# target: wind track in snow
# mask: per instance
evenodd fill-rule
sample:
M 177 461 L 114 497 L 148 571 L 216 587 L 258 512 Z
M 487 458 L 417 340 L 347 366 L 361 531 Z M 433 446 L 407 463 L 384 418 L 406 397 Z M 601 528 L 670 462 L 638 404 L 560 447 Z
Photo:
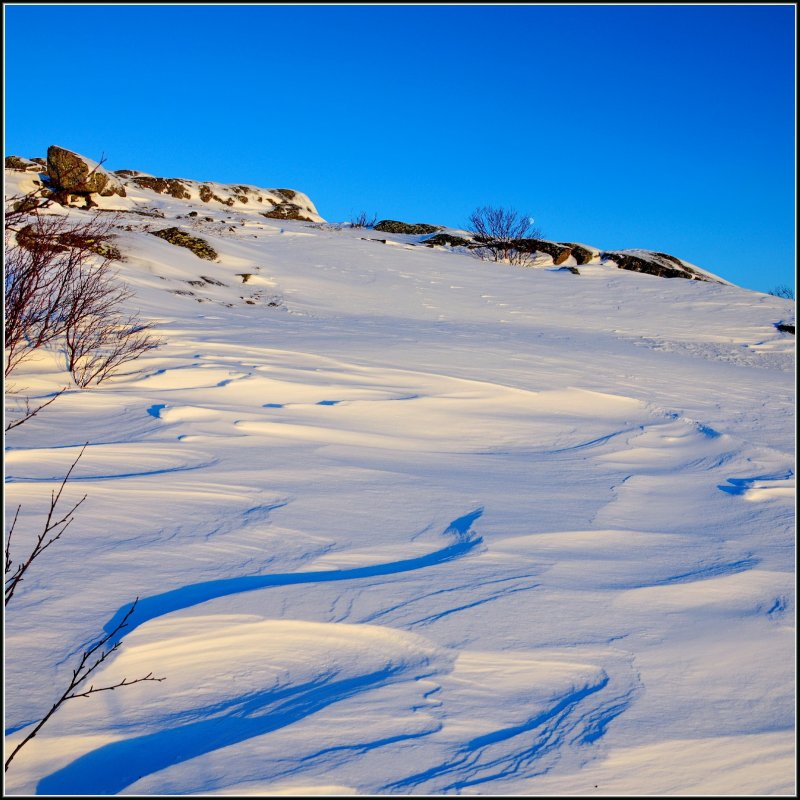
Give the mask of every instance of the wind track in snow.
M 458 793 L 467 788 L 507 778 L 531 777 L 547 773 L 561 757 L 564 750 L 574 745 L 590 745 L 602 737 L 609 723 L 630 706 L 639 690 L 636 680 L 626 686 L 614 689 L 608 675 L 602 670 L 597 678 L 562 695 L 554 697 L 549 707 L 520 724 L 498 729 L 467 741 L 444 763 L 386 785 L 383 790 L 393 793 Z
M 471 525 L 484 513 L 482 507 L 452 521 L 442 535 L 455 535 L 456 541 L 449 545 L 426 555 L 413 558 L 349 569 L 247 576 L 209 581 L 187 585 L 167 592 L 138 599 L 134 612 L 127 621 L 124 629 L 108 640 L 108 645 L 112 646 L 143 623 L 166 614 L 229 595 L 271 587 L 350 580 L 389 575 L 422 569 L 463 557 L 482 543 L 483 538 L 471 533 Z M 111 633 L 130 611 L 133 604 L 129 603 L 119 609 L 103 629 L 106 634 Z
M 230 746 L 293 724 L 338 701 L 407 677 L 404 665 L 398 665 L 371 673 L 338 680 L 330 680 L 336 676 L 323 674 L 315 680 L 287 689 L 266 691 L 233 700 L 214 717 L 103 745 L 44 778 L 37 784 L 37 795 L 113 795 L 145 776 L 221 748 Z

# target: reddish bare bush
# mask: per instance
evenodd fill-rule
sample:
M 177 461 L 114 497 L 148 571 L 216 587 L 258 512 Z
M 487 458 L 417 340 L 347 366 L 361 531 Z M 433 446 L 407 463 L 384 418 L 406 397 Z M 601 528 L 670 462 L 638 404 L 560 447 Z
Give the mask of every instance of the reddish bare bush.
M 38 206 L 30 208 L 30 197 L 14 202 L 5 220 L 5 318 L 6 378 L 38 348 L 57 346 L 65 353 L 67 367 L 79 387 L 97 384 L 113 375 L 119 367 L 159 345 L 160 341 L 149 333 L 152 326 L 141 322 L 136 315 L 124 315 L 120 308 L 132 295 L 117 279 L 112 262 L 121 256 L 110 241 L 116 217 L 96 213 L 86 221 L 75 224 L 63 214 L 43 214 Z

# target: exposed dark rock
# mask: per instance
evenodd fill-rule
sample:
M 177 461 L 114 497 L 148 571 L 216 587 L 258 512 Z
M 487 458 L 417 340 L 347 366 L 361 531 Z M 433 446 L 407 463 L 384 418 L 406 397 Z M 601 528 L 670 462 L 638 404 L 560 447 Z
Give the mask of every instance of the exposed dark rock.
M 213 193 L 211 189 L 206 185 L 201 185 L 199 189 L 199 197 L 202 202 L 207 203 L 212 199 Z
M 99 165 L 71 151 L 53 145 L 48 148 L 47 161 L 48 174 L 51 180 L 61 192 L 84 196 L 95 193 L 105 196 L 119 195 L 125 197 L 126 193 L 124 187 L 109 173 Z M 90 198 L 86 198 L 88 207 Z
M 272 210 L 265 212 L 261 212 L 261 215 L 268 218 L 308 221 L 313 221 L 311 218 L 300 213 L 305 210 L 299 206 L 292 203 L 287 202 L 274 206 Z
M 438 245 L 439 246 L 443 246 L 448 245 L 452 247 L 461 246 L 467 247 L 470 245 L 470 241 L 462 237 L 444 233 L 438 233 L 423 241 L 422 244 L 431 247 Z
M 274 189 L 273 192 L 286 200 L 290 202 L 294 200 L 298 192 L 290 189 Z
M 208 260 L 214 260 L 218 257 L 218 253 L 204 240 L 198 237 L 193 236 L 176 227 L 169 228 L 150 232 L 154 235 L 165 240 L 174 245 L 188 248 L 200 258 Z
M 575 259 L 577 264 L 581 265 L 589 263 L 594 256 L 593 252 L 579 245 L 572 243 L 561 243 L 563 246 L 571 249 L 572 255 Z
M 666 278 L 678 278 L 691 279 L 703 281 L 716 282 L 711 278 L 696 271 L 671 256 L 665 258 L 664 254 L 652 253 L 648 257 L 612 251 L 605 251 L 601 255 L 604 260 L 613 260 L 619 268 Z
M 569 272 L 576 275 L 580 275 L 580 272 L 578 268 L 574 266 L 562 266 L 556 271 L 563 272 Z
M 40 172 L 41 168 L 39 164 L 31 159 L 28 159 L 13 155 L 5 157 L 5 168 L 20 171 L 27 171 Z
M 688 269 L 679 259 L 671 255 L 659 252 L 654 252 L 653 255 L 658 257 L 662 259 L 665 259 L 675 264 L 683 269 Z
M 422 223 L 411 224 L 393 220 L 382 220 L 375 225 L 373 229 L 378 231 L 399 234 L 427 234 L 436 232 L 442 230 L 442 226 L 438 226 Z
M 788 323 L 780 322 L 775 324 L 775 326 L 779 331 L 789 333 L 795 335 L 795 323 Z
M 568 259 L 572 252 L 571 248 L 557 243 L 539 239 L 526 238 L 524 239 L 514 239 L 509 242 L 509 249 L 515 249 L 521 252 L 526 252 L 531 253 L 538 252 L 542 252 L 552 257 L 554 265 L 559 265 L 564 263 Z
M 132 182 L 138 186 L 144 188 L 163 194 L 165 193 L 177 199 L 191 199 L 191 195 L 187 190 L 185 183 L 179 179 L 142 176 L 132 177 Z

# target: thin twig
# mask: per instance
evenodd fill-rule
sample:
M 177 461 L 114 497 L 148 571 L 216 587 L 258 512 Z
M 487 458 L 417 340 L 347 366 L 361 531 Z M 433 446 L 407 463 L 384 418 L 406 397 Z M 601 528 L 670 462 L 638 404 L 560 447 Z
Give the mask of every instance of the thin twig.
M 62 394 L 66 391 L 67 387 L 65 386 L 44 403 L 31 412 L 30 407 L 30 400 L 26 398 L 26 413 L 22 418 L 6 426 L 5 433 L 31 419 L 57 399 Z
M 61 482 L 57 492 L 52 492 L 49 510 L 43 527 L 39 534 L 33 548 L 27 558 L 19 563 L 11 576 L 5 579 L 5 595 L 4 604 L 8 605 L 14 594 L 15 590 L 34 561 L 42 552 L 59 539 L 72 521 L 74 513 L 86 499 L 87 495 L 83 496 L 68 512 L 55 521 L 56 510 L 67 482 L 88 445 L 86 442 Z M 10 571 L 13 563 L 10 554 L 10 546 L 11 536 L 19 513 L 18 509 L 7 538 L 5 558 L 6 562 L 6 575 Z
M 88 690 L 81 692 L 75 691 L 110 655 L 118 649 L 122 641 L 117 642 L 107 650 L 103 650 L 95 660 L 90 663 L 91 657 L 122 629 L 127 626 L 127 621 L 133 612 L 139 600 L 138 596 L 119 624 L 83 653 L 78 667 L 73 670 L 72 677 L 67 687 L 50 709 L 29 733 L 14 749 L 5 762 L 5 771 L 7 771 L 12 760 L 22 747 L 35 737 L 41 729 L 59 708 L 68 700 L 80 697 L 84 697 L 104 691 L 112 691 L 123 686 L 127 686 L 142 682 L 163 682 L 165 678 L 156 678 L 151 671 L 145 676 L 131 680 L 124 678 L 116 684 L 98 687 L 91 686 Z

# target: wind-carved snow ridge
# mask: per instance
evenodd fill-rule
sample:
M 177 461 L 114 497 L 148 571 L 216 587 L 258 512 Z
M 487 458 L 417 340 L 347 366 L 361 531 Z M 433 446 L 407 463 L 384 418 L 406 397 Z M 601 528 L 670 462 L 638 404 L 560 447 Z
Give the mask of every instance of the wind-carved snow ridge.
M 480 545 L 483 540 L 471 531 L 472 524 L 483 514 L 483 508 L 479 508 L 452 521 L 442 535 L 455 537 L 453 543 L 424 556 L 344 570 L 329 570 L 266 575 L 251 575 L 187 585 L 161 594 L 140 598 L 124 629 L 108 641 L 109 647 L 145 622 L 175 611 L 229 595 L 272 587 L 354 580 L 380 576 L 385 576 L 422 569 L 463 557 Z M 106 633 L 112 632 L 130 611 L 133 604 L 129 603 L 119 609 L 104 627 Z
M 536 697 L 542 690 L 533 688 L 530 706 L 538 710 L 514 724 L 498 726 L 459 745 L 443 762 L 382 787 L 390 793 L 460 793 L 488 783 L 502 788 L 507 781 L 525 781 L 548 773 L 555 768 L 596 757 L 595 745 L 604 735 L 609 725 L 629 708 L 641 690 L 638 677 L 622 664 L 612 659 L 615 677 L 611 677 L 603 668 L 597 668 L 541 699 Z M 426 746 L 432 749 L 447 730 L 446 724 L 442 732 L 433 734 Z M 560 664 L 561 669 L 577 669 L 577 664 Z M 459 675 L 458 664 L 452 678 Z
M 158 662 L 162 670 L 175 672 L 190 650 L 194 658 L 203 659 L 207 677 L 200 685 L 177 676 L 172 690 L 176 703 L 168 714 L 148 707 L 129 710 L 119 731 L 124 738 L 99 746 L 42 779 L 37 786 L 37 794 L 115 794 L 147 776 L 209 753 L 294 725 L 330 706 L 399 682 L 414 683 L 436 672 L 447 671 L 452 659 L 421 637 L 374 627 L 263 620 L 253 617 L 213 618 L 187 618 L 183 631 L 170 620 L 150 627 L 149 635 L 134 635 L 135 644 L 116 667 L 120 669 L 145 660 Z M 157 731 L 138 733 L 152 721 L 151 714 L 160 716 Z M 235 651 L 238 657 L 234 667 L 226 665 L 227 653 Z M 160 632 L 170 633 L 170 639 L 152 638 Z M 146 707 L 153 700 L 144 694 L 141 700 Z

